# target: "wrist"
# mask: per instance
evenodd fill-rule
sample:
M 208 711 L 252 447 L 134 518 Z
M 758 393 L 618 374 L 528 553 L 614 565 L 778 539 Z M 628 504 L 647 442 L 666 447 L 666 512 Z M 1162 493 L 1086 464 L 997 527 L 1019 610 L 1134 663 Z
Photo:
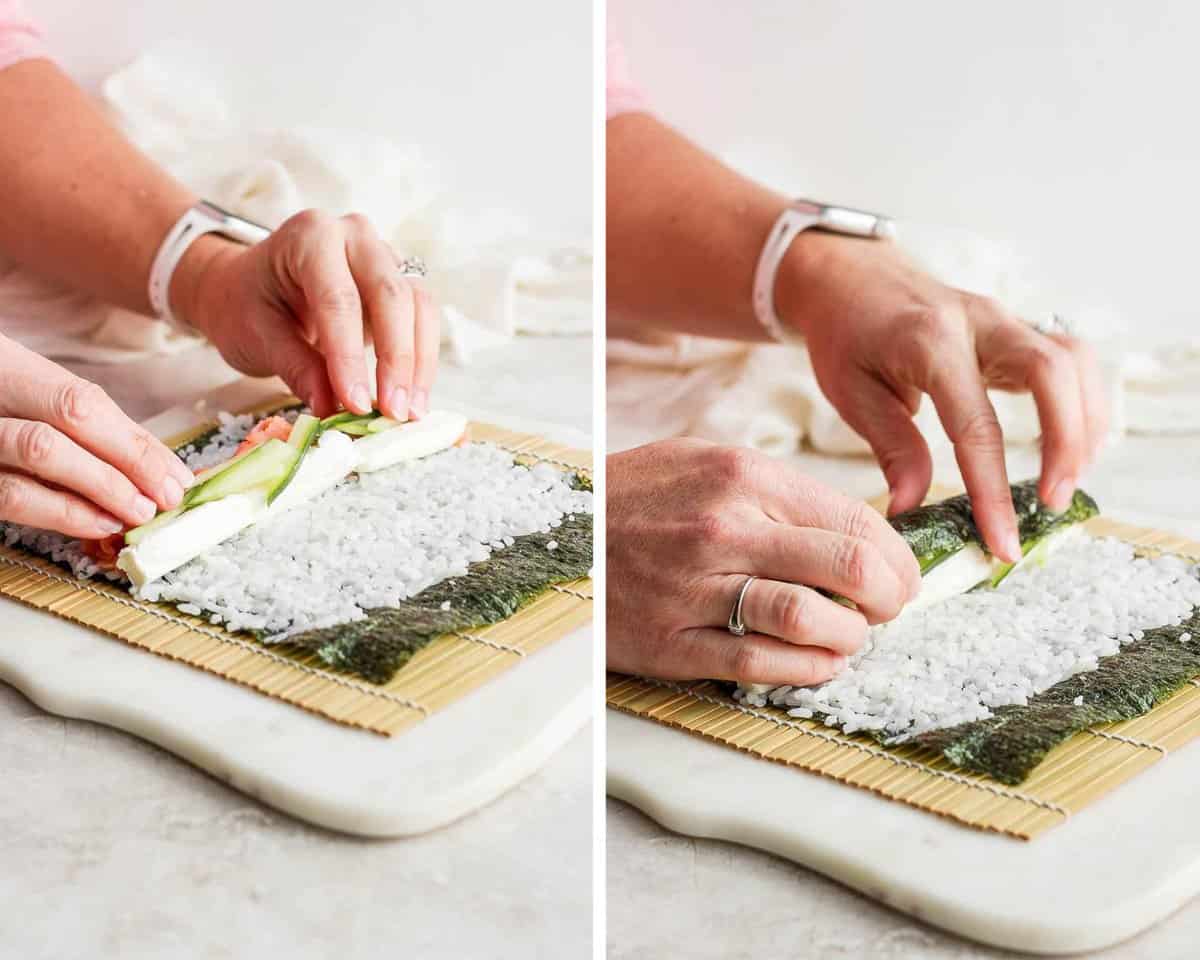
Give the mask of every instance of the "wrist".
M 168 300 L 174 315 L 206 337 L 212 340 L 210 327 L 213 320 L 220 313 L 210 308 L 211 297 L 206 294 L 214 277 L 225 263 L 245 250 L 244 246 L 217 234 L 207 234 L 196 239 L 185 252 L 171 277 L 168 289 Z
M 819 284 L 829 277 L 835 255 L 847 243 L 870 242 L 811 229 L 802 232 L 795 237 L 780 264 L 776 277 L 774 293 L 776 310 L 783 325 L 802 337 L 809 337 L 813 323 L 819 319 L 820 311 L 815 309 Z

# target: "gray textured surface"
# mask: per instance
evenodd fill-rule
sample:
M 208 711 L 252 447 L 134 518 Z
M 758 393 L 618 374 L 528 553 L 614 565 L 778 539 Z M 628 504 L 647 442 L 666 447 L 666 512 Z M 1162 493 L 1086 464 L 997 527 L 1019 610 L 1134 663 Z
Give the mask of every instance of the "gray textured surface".
M 0 811 L 0 957 L 27 960 L 57 957 L 188 958 L 275 957 L 353 960 L 385 954 L 427 957 L 587 956 L 591 932 L 591 729 L 584 729 L 540 772 L 477 813 L 433 834 L 396 841 L 362 841 L 310 827 L 259 805 L 156 747 L 103 726 L 50 716 L 10 688 L 0 685 L 0 766 L 4 791 Z

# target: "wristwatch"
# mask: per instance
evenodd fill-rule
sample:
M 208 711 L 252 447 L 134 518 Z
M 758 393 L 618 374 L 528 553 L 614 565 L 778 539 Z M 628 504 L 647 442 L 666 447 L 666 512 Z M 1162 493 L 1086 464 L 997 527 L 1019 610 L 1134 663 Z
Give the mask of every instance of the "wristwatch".
M 149 300 L 155 315 L 180 332 L 195 336 L 196 330 L 172 314 L 169 302 L 170 281 L 181 259 L 193 242 L 205 234 L 215 233 L 245 245 L 253 245 L 268 237 L 271 231 L 258 224 L 235 215 L 208 201 L 202 201 L 189 208 L 170 230 L 160 246 L 151 267 L 148 284 Z
M 803 199 L 795 199 L 777 218 L 760 253 L 754 277 L 753 304 L 756 318 L 773 340 L 780 342 L 794 342 L 801 339 L 782 324 L 775 309 L 774 292 L 777 271 L 793 240 L 803 231 L 811 229 L 870 239 L 891 239 L 895 233 L 893 220 L 879 214 Z

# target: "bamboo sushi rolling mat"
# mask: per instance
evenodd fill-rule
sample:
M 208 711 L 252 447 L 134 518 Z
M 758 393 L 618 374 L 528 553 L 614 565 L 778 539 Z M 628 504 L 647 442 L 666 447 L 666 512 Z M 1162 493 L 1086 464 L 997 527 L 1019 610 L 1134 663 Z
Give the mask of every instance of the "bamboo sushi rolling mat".
M 388 684 L 376 685 L 329 668 L 315 658 L 286 655 L 166 605 L 137 601 L 125 590 L 108 582 L 80 580 L 48 561 L 0 544 L 0 595 L 92 628 L 140 648 L 197 667 L 339 723 L 390 736 L 409 729 L 532 654 L 591 620 L 593 595 L 590 578 L 552 586 L 508 619 L 482 628 L 441 636 L 415 654 Z M 468 428 L 469 439 L 497 444 L 523 462 L 539 461 L 591 474 L 592 453 L 484 423 L 472 422 Z M 212 427 L 211 422 L 167 440 L 169 446 L 183 445 Z M 244 412 L 265 415 L 297 401 L 289 397 Z
M 607 706 L 696 734 L 761 758 L 816 773 L 967 825 L 1029 840 L 1050 829 L 1200 734 L 1200 679 L 1196 679 L 1142 717 L 1083 730 L 1051 751 L 1023 783 L 1014 788 L 955 767 L 939 754 L 913 747 L 884 748 L 865 736 L 845 734 L 818 721 L 794 718 L 778 708 L 751 708 L 734 701 L 725 685 L 714 682 L 666 682 L 610 673 L 607 682 Z M 1100 516 L 1087 521 L 1084 528 L 1093 535 L 1116 537 L 1148 552 L 1169 552 L 1200 561 L 1200 544 L 1165 532 L 1123 524 Z M 933 490 L 931 499 L 943 499 L 956 491 Z

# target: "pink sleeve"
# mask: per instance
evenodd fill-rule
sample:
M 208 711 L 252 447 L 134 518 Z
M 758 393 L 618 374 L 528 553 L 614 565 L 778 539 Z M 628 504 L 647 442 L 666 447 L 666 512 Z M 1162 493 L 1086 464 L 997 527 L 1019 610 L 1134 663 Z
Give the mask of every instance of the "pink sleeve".
M 608 30 L 606 60 L 606 105 L 608 118 L 625 113 L 646 111 L 648 107 L 644 94 L 632 80 L 622 45 L 611 26 Z
M 25 14 L 21 0 L 0 0 L 0 70 L 24 60 L 47 55 L 41 32 L 32 20 Z

